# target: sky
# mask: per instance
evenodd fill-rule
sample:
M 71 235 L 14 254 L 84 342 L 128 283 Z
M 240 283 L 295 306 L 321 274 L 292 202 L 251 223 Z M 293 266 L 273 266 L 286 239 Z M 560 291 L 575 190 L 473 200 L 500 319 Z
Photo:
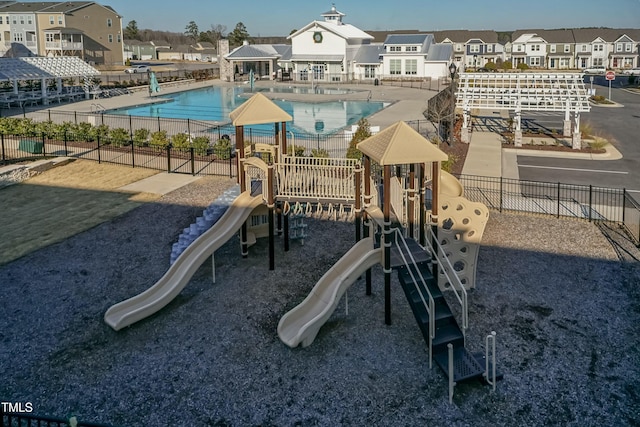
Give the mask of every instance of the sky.
M 374 0 L 348 0 L 335 3 L 337 10 L 347 15 L 343 21 L 364 30 L 395 30 L 399 29 L 429 31 L 458 29 L 503 31 L 536 28 L 543 29 L 589 27 L 640 28 L 640 0 L 534 0 L 455 0 L 451 1 L 403 0 L 399 2 Z M 216 25 L 226 26 L 227 32 L 232 31 L 239 22 L 243 23 L 251 36 L 286 36 L 294 29 L 299 29 L 314 20 L 322 20 L 321 14 L 331 9 L 332 1 L 320 2 L 281 0 L 244 0 L 238 1 L 192 0 L 100 0 L 101 4 L 110 6 L 123 16 L 123 28 L 134 19 L 140 29 L 147 29 L 182 32 L 190 21 L 196 22 L 200 31 L 205 31 Z

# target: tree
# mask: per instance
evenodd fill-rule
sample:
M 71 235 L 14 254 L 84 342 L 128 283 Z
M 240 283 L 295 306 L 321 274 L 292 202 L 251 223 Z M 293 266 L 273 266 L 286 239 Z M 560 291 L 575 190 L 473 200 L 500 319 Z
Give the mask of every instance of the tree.
M 231 45 L 236 46 L 241 45 L 244 41 L 249 39 L 249 34 L 245 26 L 241 21 L 236 26 L 233 31 L 229 33 L 228 38 Z
M 446 88 L 428 100 L 428 109 L 422 114 L 433 124 L 437 131 L 437 137 L 431 140 L 439 146 L 440 141 L 446 140 L 452 143 L 452 138 L 447 137 L 450 131 L 450 121 L 452 118 L 453 102 L 452 91 Z
M 124 39 L 140 40 L 140 36 L 138 28 L 137 23 L 134 19 L 127 24 L 127 25 L 124 30 Z
M 370 125 L 366 118 L 361 118 L 357 124 L 357 129 L 352 138 L 349 145 L 346 155 L 347 158 L 358 159 L 358 160 L 362 158 L 362 152 L 356 148 L 357 144 L 363 141 L 371 136 Z
M 226 37 L 227 28 L 225 25 L 217 24 L 212 24 L 211 26 L 211 30 L 209 31 L 211 35 L 211 41 L 216 47 L 218 42 L 218 41 Z
M 186 35 L 195 43 L 198 39 L 200 33 L 197 25 L 194 21 L 190 21 L 185 28 L 185 35 Z

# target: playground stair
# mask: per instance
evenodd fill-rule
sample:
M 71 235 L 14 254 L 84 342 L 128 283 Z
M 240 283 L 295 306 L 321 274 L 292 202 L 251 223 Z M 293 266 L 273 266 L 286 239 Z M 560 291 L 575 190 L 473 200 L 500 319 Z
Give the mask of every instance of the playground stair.
M 432 341 L 433 349 L 433 359 L 449 378 L 449 361 L 448 344 L 453 345 L 453 379 L 454 383 L 474 379 L 479 379 L 486 382 L 485 375 L 486 362 L 484 353 L 471 354 L 465 347 L 465 340 L 464 335 L 442 292 L 439 288 L 430 270 L 430 256 L 414 239 L 407 239 L 407 243 L 413 256 L 416 261 L 417 271 L 415 266 L 408 267 L 403 263 L 400 254 L 392 252 L 392 268 L 397 270 L 399 280 L 425 341 L 429 344 L 429 315 L 423 299 L 428 302 L 429 293 L 434 300 L 435 314 L 435 336 Z M 422 277 L 428 289 L 425 288 L 423 283 L 418 276 Z

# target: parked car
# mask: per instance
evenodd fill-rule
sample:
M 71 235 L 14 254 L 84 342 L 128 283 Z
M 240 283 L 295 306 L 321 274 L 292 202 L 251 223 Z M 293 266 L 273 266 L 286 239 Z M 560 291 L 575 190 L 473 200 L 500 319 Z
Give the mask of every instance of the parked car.
M 622 74 L 628 75 L 639 76 L 640 76 L 640 67 L 633 67 L 635 68 L 631 68 L 622 70 Z
M 591 67 L 585 68 L 582 72 L 585 74 L 600 74 L 604 75 L 606 72 L 606 67 L 602 66 L 593 66 Z
M 131 73 L 129 74 L 136 73 L 145 73 L 150 71 L 150 67 L 146 65 L 136 65 L 129 68 L 125 69 L 125 73 Z

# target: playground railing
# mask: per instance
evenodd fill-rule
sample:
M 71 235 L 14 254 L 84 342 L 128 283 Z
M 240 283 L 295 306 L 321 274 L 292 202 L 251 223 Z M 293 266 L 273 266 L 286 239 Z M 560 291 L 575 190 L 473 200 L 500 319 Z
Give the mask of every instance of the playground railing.
M 435 302 L 423 277 L 418 268 L 417 263 L 410 250 L 400 229 L 396 228 L 392 230 L 395 238 L 394 243 L 409 273 L 416 290 L 426 310 L 429 317 L 429 367 L 432 368 L 433 344 L 433 340 L 435 337 Z M 424 295 L 421 289 L 418 285 L 419 280 L 427 295 Z M 408 255 L 409 259 L 405 256 L 405 252 Z
M 431 254 L 436 254 L 435 260 L 436 258 L 438 265 L 438 271 L 443 273 L 450 287 L 459 303 L 460 303 L 462 320 L 461 324 L 463 335 L 466 336 L 466 331 L 468 328 L 468 300 L 467 291 L 464 287 L 450 262 L 449 258 L 437 239 L 430 226 L 425 227 L 428 237 L 430 238 L 424 239 Z M 432 241 L 436 242 L 436 249 L 432 245 Z
M 309 199 L 320 200 L 353 201 L 355 194 L 355 171 L 359 164 L 357 160 L 349 159 L 315 158 L 304 157 L 282 156 L 282 163 L 277 164 L 278 185 L 278 199 L 295 199 L 302 200 Z

